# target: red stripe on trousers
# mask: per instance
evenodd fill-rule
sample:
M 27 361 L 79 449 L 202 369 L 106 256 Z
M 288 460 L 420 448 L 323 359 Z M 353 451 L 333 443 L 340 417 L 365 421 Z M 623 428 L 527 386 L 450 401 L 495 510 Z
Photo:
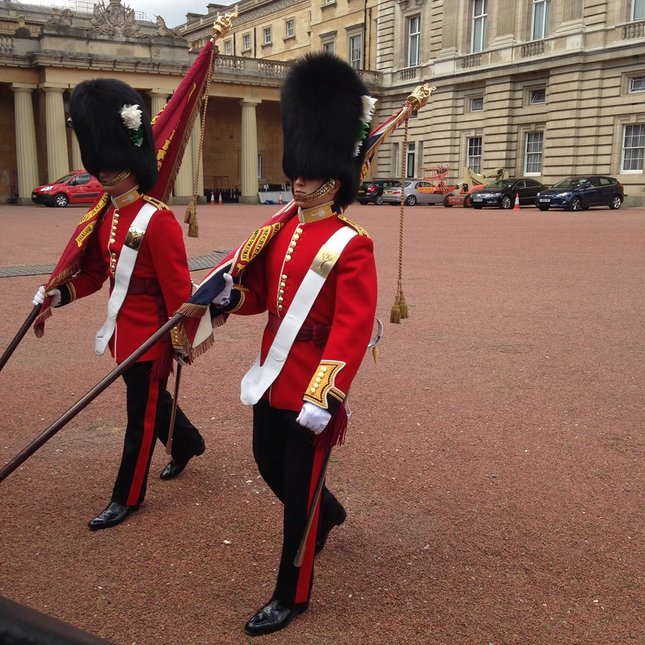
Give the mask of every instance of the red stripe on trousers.
M 147 399 L 143 427 L 143 435 L 127 500 L 127 506 L 134 506 L 138 504 L 141 492 L 147 473 L 151 452 L 155 438 L 155 430 L 157 410 L 157 404 L 159 396 L 160 384 L 158 381 L 149 381 Z
M 303 561 L 299 571 L 294 602 L 297 604 L 308 602 L 312 576 L 319 514 L 322 495 L 320 495 L 310 531 L 307 539 Z M 307 510 L 307 514 L 309 513 L 322 468 L 326 448 L 322 447 L 316 447 L 313 459 Z

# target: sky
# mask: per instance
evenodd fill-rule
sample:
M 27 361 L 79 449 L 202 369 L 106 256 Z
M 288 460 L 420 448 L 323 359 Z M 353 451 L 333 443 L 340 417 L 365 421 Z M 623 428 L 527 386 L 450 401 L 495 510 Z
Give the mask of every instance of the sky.
M 209 0 L 121 0 L 121 4 L 137 11 L 146 13 L 149 20 L 154 22 L 157 15 L 162 15 L 168 27 L 174 27 L 185 22 L 185 14 L 190 12 L 195 13 L 206 14 Z M 74 9 L 76 5 L 75 0 L 16 0 L 24 4 L 34 4 L 42 6 L 48 6 Z M 235 5 L 235 0 L 218 0 L 210 3 L 222 5 Z M 81 0 L 81 5 L 88 5 L 99 4 L 99 0 Z M 103 0 L 105 5 L 109 4 L 109 0 Z

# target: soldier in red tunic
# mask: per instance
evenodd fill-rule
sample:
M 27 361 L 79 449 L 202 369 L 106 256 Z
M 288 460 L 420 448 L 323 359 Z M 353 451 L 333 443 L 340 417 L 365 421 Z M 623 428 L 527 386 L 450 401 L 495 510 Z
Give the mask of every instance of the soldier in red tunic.
M 141 96 L 127 84 L 110 78 L 81 82 L 72 94 L 70 108 L 72 123 L 78 139 L 85 168 L 99 179 L 111 202 L 87 245 L 80 270 L 74 277 L 50 293 L 53 306 L 62 306 L 98 291 L 107 279 L 111 283 L 107 319 L 97 335 L 94 348 L 101 355 L 108 346 L 117 363 L 123 361 L 166 322 L 182 302 L 190 296 L 191 282 L 181 228 L 173 213 L 165 204 L 144 194 L 157 179 L 157 160 L 150 119 Z M 144 499 L 149 467 L 157 437 L 165 444 L 168 435 L 172 399 L 166 388 L 169 365 L 162 364 L 170 337 L 149 348 L 123 375 L 126 386 L 127 423 L 122 458 L 110 502 L 105 510 L 88 523 L 91 530 L 115 526 L 139 508 Z M 204 452 L 205 443 L 198 430 L 178 407 L 173 431 L 172 460 L 161 472 L 161 479 L 169 479 L 179 474 L 191 458 Z M 45 290 L 41 286 L 33 304 L 42 302 Z
M 214 308 L 230 313 L 245 315 L 268 312 L 268 321 L 263 334 L 258 361 L 242 380 L 242 402 L 253 405 L 253 451 L 260 473 L 284 507 L 283 544 L 276 585 L 270 600 L 244 626 L 248 634 L 257 635 L 278 631 L 308 607 L 312 587 L 314 554 L 321 551 L 332 528 L 345 522 L 346 509 L 325 486 L 300 567 L 294 564 L 327 450 L 338 439 L 331 427 L 342 422 L 346 397 L 368 347 L 374 321 L 377 293 L 377 280 L 372 241 L 364 229 L 348 221 L 343 212 L 356 196 L 363 157 L 362 146 L 374 105 L 365 86 L 351 67 L 330 54 L 312 54 L 297 62 L 283 85 L 281 101 L 284 130 L 283 170 L 292 181 L 293 197 L 299 209 L 242 273 L 231 291 L 229 302 Z

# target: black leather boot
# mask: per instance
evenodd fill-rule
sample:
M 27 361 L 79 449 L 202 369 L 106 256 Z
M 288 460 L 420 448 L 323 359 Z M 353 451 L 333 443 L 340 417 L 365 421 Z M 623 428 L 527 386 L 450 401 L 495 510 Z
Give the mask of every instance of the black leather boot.
M 343 506 L 339 505 L 335 512 L 325 517 L 321 516 L 318 527 L 316 540 L 315 553 L 316 555 L 321 552 L 325 545 L 330 532 L 336 526 L 340 526 L 345 521 L 347 514 Z
M 185 459 L 181 460 L 174 458 L 164 467 L 160 474 L 160 478 L 163 480 L 171 479 L 177 476 L 183 471 L 190 460 L 195 456 L 199 456 L 205 452 L 205 442 L 202 441 L 201 447 L 192 455 Z
M 249 635 L 254 636 L 271 633 L 282 629 L 286 627 L 294 616 L 305 611 L 307 605 L 302 605 L 294 607 L 290 607 L 276 599 L 272 599 L 269 603 L 256 612 L 245 625 L 245 630 Z
M 106 509 L 94 518 L 89 521 L 88 525 L 91 530 L 97 530 L 114 526 L 120 523 L 132 512 L 138 510 L 138 506 L 134 507 L 130 506 L 126 506 L 116 502 L 111 502 Z

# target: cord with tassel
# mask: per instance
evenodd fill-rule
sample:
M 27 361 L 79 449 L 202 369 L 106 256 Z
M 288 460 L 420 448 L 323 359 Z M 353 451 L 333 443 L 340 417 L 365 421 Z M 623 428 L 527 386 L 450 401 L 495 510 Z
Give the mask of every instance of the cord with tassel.
M 409 317 L 408 306 L 404 294 L 402 284 L 403 254 L 403 241 L 404 221 L 405 199 L 405 180 L 407 165 L 408 125 L 408 120 L 406 119 L 405 123 L 401 157 L 401 186 L 400 209 L 399 244 L 397 293 L 391 311 L 390 322 L 399 324 L 401 320 Z

